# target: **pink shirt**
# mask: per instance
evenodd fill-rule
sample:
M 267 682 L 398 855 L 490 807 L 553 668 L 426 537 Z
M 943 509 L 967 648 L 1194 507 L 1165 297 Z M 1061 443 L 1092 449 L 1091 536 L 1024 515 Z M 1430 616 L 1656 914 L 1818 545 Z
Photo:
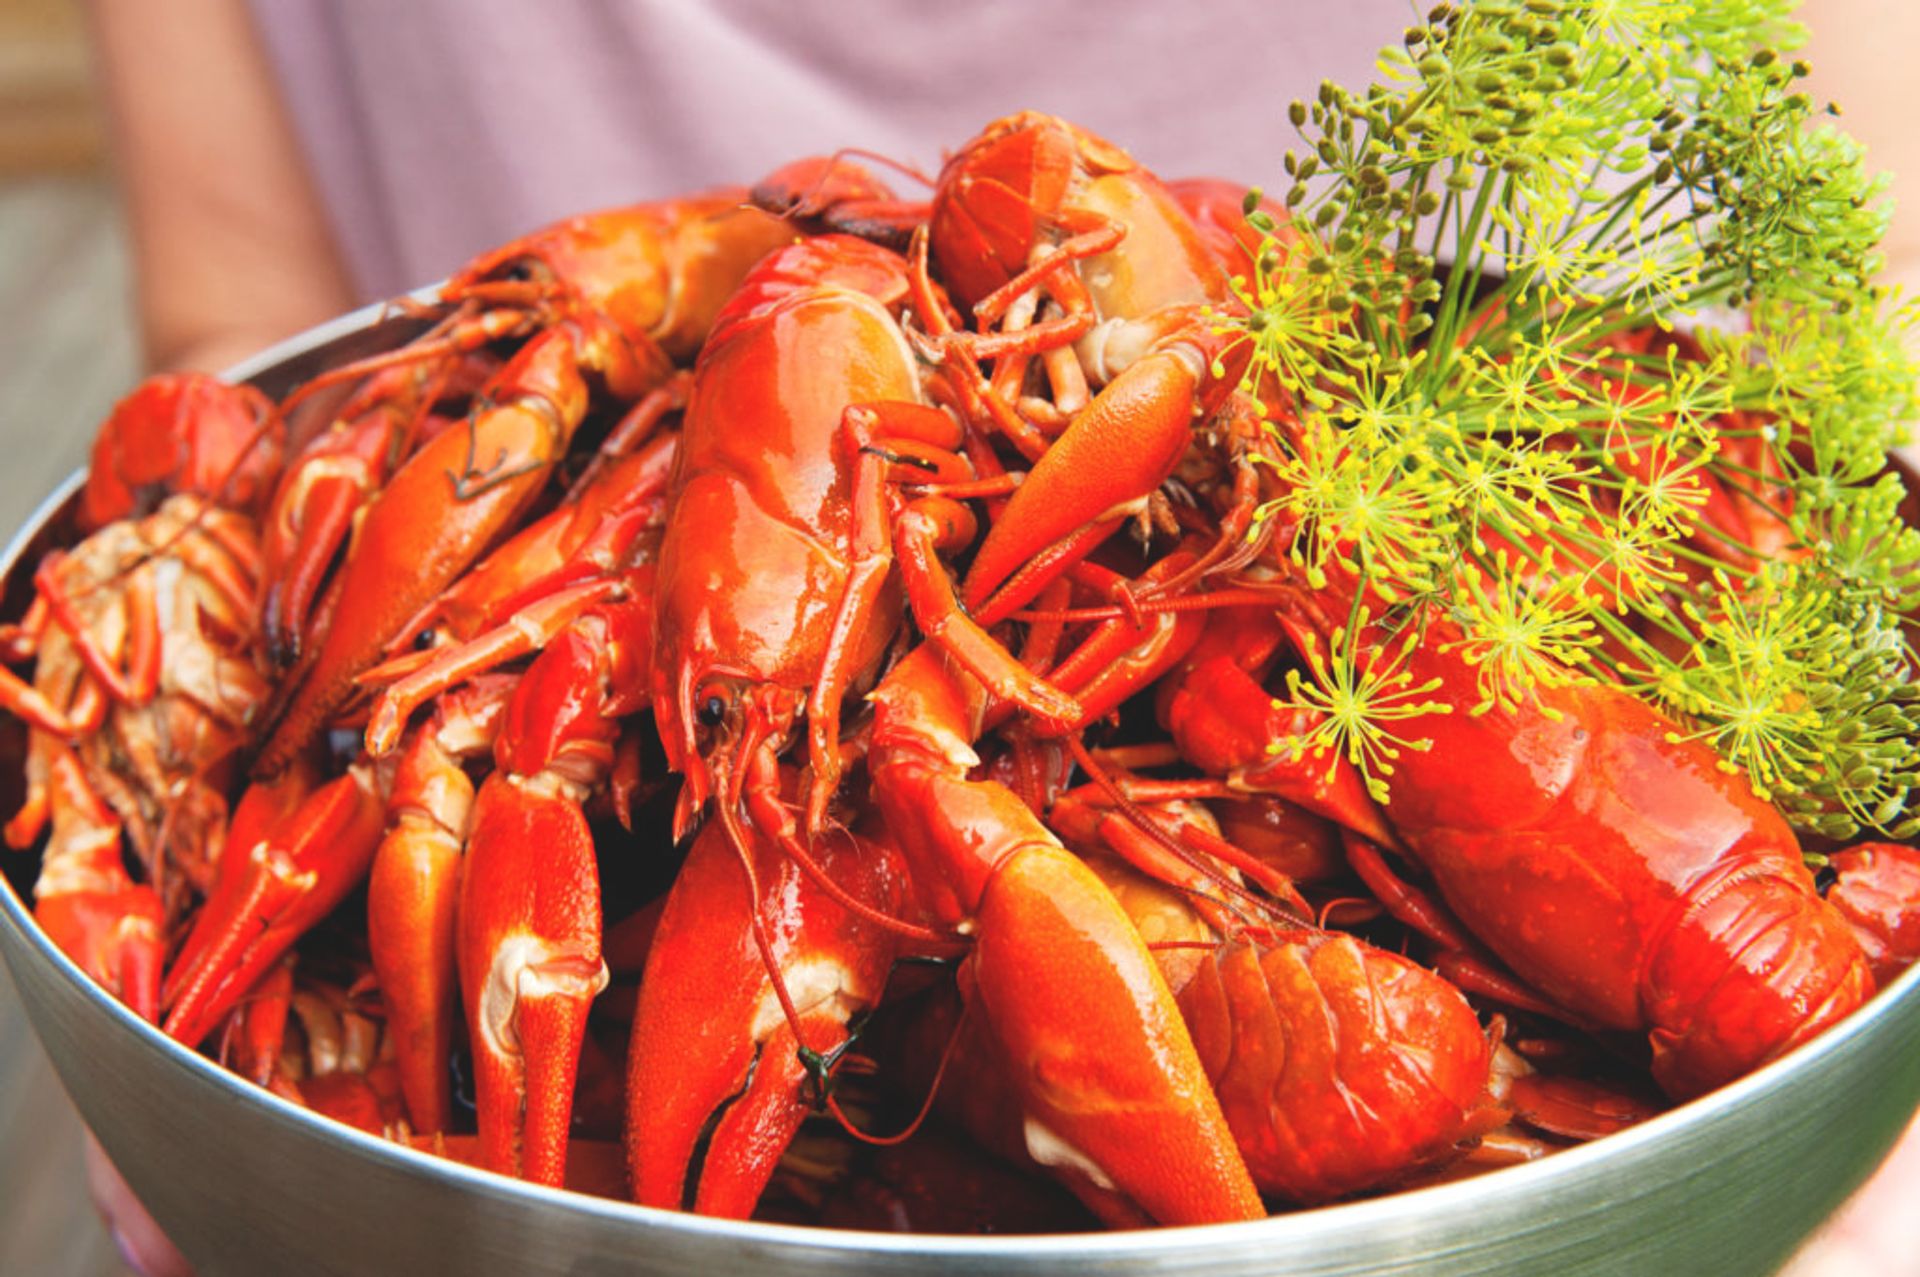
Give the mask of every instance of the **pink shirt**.
M 993 118 L 1024 107 L 1058 113 L 1118 142 L 1165 176 L 1221 176 L 1283 188 L 1280 157 L 1294 137 L 1285 108 L 1329 78 L 1357 89 L 1374 80 L 1373 55 L 1415 17 L 1406 0 L 953 0 L 913 4 L 903 0 L 405 0 L 251 0 L 256 20 L 357 286 L 371 300 L 442 277 L 475 253 L 568 213 L 753 179 L 791 159 L 851 146 L 877 151 L 929 170 Z

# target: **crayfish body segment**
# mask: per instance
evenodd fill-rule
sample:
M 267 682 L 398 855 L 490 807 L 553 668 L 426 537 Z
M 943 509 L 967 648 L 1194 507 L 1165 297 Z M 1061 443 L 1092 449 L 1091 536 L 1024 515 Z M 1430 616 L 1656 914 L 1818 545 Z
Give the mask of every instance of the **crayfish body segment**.
M 1537 704 L 1470 712 L 1482 703 L 1476 672 L 1450 640 L 1445 621 L 1433 619 L 1407 661 L 1411 677 L 1453 710 L 1421 719 L 1432 748 L 1403 755 L 1384 811 L 1403 846 L 1428 870 L 1452 911 L 1516 972 L 1559 1004 L 1596 1025 L 1649 1033 L 1656 1081 L 1674 1098 L 1688 1098 L 1741 1076 L 1817 1033 L 1861 1004 L 1876 988 L 1860 948 L 1841 916 L 1819 896 L 1786 821 L 1704 745 L 1682 738 L 1674 723 L 1623 691 L 1591 683 L 1538 689 Z
M 934 916 L 974 938 L 960 984 L 1017 1097 L 1029 1134 L 1028 1151 L 1047 1155 L 1090 1208 L 1119 1223 L 1146 1218 L 1166 1223 L 1257 1217 L 1265 1212 L 1168 988 L 1139 934 L 1107 888 L 1009 791 L 994 781 L 966 779 L 977 760 L 968 744 L 981 722 L 983 689 L 927 645 L 896 666 L 873 696 L 877 708 L 869 762 L 880 807 Z

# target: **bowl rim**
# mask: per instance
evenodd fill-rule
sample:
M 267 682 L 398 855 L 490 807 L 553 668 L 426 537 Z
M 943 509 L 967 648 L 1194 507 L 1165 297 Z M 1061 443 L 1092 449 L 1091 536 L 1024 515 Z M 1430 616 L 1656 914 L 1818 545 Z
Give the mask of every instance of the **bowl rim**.
M 1824 1060 L 1847 1052 L 1908 1003 L 1920 1003 L 1920 964 L 1910 969 L 1839 1023 L 1744 1077 L 1614 1134 L 1554 1152 L 1549 1156 L 1462 1179 L 1317 1207 L 1288 1210 L 1249 1221 L 1059 1234 L 916 1234 L 714 1218 L 534 1184 L 369 1134 L 274 1095 L 166 1035 L 92 980 L 44 934 L 10 880 L 0 875 L 0 918 L 71 987 L 143 1049 L 217 1087 L 230 1102 L 253 1105 L 314 1137 L 339 1143 L 397 1173 L 423 1176 L 483 1197 L 505 1193 L 555 1210 L 582 1212 L 616 1227 L 677 1231 L 688 1236 L 884 1256 L 985 1259 L 1081 1256 L 1093 1260 L 1261 1241 L 1306 1243 L 1317 1235 L 1399 1227 L 1431 1214 L 1473 1210 L 1477 1199 L 1549 1197 L 1592 1169 L 1668 1141 L 1685 1145 L 1687 1132 L 1728 1120 L 1740 1109 L 1792 1088 L 1800 1075 L 1818 1073 Z M 219 375 L 229 382 L 253 381 L 336 341 L 361 335 L 395 315 L 391 302 L 379 302 L 331 319 L 247 358 Z M 0 549 L 0 580 L 11 575 L 41 530 L 68 507 L 87 477 L 85 467 L 75 471 L 36 506 Z M 432 301 L 437 284 L 411 294 L 417 300 Z

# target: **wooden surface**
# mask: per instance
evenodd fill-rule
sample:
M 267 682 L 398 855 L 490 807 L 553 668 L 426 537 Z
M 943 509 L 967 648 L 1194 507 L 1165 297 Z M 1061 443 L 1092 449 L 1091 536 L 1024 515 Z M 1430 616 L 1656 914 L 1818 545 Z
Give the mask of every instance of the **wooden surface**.
M 83 460 L 93 426 L 137 375 L 125 256 L 109 188 L 102 179 L 42 178 L 0 182 L 0 531 L 10 533 L 58 480 Z M 95 1214 L 85 1186 L 79 1121 L 48 1064 L 0 965 L 0 1277 L 124 1277 L 128 1273 Z

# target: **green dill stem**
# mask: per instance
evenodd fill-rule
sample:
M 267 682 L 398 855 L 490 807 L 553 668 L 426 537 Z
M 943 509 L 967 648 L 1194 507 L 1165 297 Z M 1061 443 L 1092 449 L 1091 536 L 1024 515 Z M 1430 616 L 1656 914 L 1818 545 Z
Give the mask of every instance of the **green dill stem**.
M 1357 578 L 1352 589 L 1345 634 L 1346 656 L 1349 671 L 1358 671 L 1357 663 L 1362 596 L 1372 575 L 1372 562 L 1366 546 L 1363 541 L 1355 547 L 1357 566 Z M 1329 665 L 1335 659 L 1329 642 Z
M 1494 290 L 1470 312 L 1461 327 L 1461 331 L 1475 330 L 1474 345 L 1483 351 L 1497 353 L 1511 348 L 1522 331 L 1510 322 L 1491 324 L 1488 319 L 1502 306 L 1525 291 L 1531 272 L 1518 276 L 1505 276 Z M 1514 314 L 1514 310 L 1507 310 L 1508 315 Z
M 1603 152 L 1596 154 L 1587 170 L 1584 189 L 1592 189 L 1597 185 L 1603 173 L 1609 171 L 1607 162 L 1610 157 L 1610 153 Z M 1577 219 L 1577 209 L 1569 214 L 1569 229 L 1571 229 L 1571 223 Z M 1650 169 L 1646 177 L 1634 183 L 1635 187 L 1652 175 Z
M 1457 241 L 1462 254 L 1452 264 L 1427 345 L 1434 353 L 1428 376 L 1430 382 L 1436 381 L 1450 359 L 1457 340 L 1458 330 L 1456 321 L 1462 297 L 1477 285 L 1482 272 L 1477 241 L 1480 227 L 1502 176 L 1498 170 L 1489 170 L 1484 176 L 1473 207 Z
M 1450 218 L 1457 221 L 1461 215 L 1461 201 L 1457 192 L 1450 187 L 1445 187 L 1441 205 L 1438 211 L 1433 239 L 1427 254 L 1437 262 L 1446 236 L 1446 228 Z
M 1378 350 L 1388 347 L 1388 334 L 1399 335 L 1400 327 L 1397 322 L 1384 328 L 1377 323 L 1374 312 L 1367 307 L 1356 305 L 1352 319 L 1359 339 L 1365 346 Z M 1402 353 L 1402 344 L 1394 345 L 1393 354 Z
M 1597 625 L 1641 663 L 1638 669 L 1625 666 L 1606 654 L 1603 648 L 1594 649 L 1594 663 L 1601 665 L 1624 690 L 1635 691 L 1635 683 L 1640 684 L 1639 691 L 1644 692 L 1658 686 L 1660 672 L 1679 669 L 1676 663 L 1653 647 L 1618 613 L 1610 608 L 1595 608 L 1589 615 Z M 1654 621 L 1670 634 L 1690 644 L 1694 637 L 1691 633 Z
M 1757 578 L 1757 573 L 1752 570 L 1736 567 L 1724 559 L 1693 548 L 1678 539 L 1666 547 L 1671 554 L 1699 566 L 1722 571 L 1730 578 L 1745 584 Z M 1700 520 L 1689 527 L 1689 532 L 1704 534 L 1752 558 L 1761 557 L 1753 547 L 1736 539 L 1710 524 Z
M 1465 327 L 1484 322 L 1494 309 L 1532 286 L 1537 271 L 1506 278 L 1499 289 L 1475 308 Z M 1653 182 L 1648 173 L 1610 201 L 1613 209 L 1606 222 L 1586 237 L 1590 243 L 1603 244 L 1622 216 L 1630 210 L 1639 193 Z M 1517 324 L 1500 325 L 1481 331 L 1489 337 L 1502 329 L 1509 330 L 1510 338 L 1535 338 L 1541 330 L 1542 308 L 1534 308 L 1533 315 Z M 1657 236 L 1667 234 L 1700 218 L 1705 211 L 1697 208 L 1684 219 L 1661 227 L 1632 247 L 1638 249 L 1651 242 Z M 1679 187 L 1665 193 L 1645 210 L 1645 215 L 1652 216 L 1681 192 Z M 1594 309 L 1602 313 L 1612 310 L 1624 301 L 1625 293 L 1603 297 Z
M 1726 476 L 1751 480 L 1763 485 L 1771 486 L 1775 485 L 1790 486 L 1789 480 L 1782 474 L 1764 471 L 1748 465 L 1716 456 L 1713 460 L 1708 461 L 1703 467 L 1706 472 L 1719 476 Z M 1757 493 L 1744 489 L 1742 495 L 1749 496 L 1757 502 L 1760 498 Z M 1743 437 L 1752 437 L 1759 432 L 1742 432 Z M 1734 432 L 1721 432 L 1730 435 Z
M 1589 241 L 1596 244 L 1605 243 L 1619 219 L 1630 210 L 1639 193 L 1654 182 L 1650 171 L 1615 196 L 1610 202 L 1612 210 L 1607 220 L 1588 236 Z
M 1777 402 L 1775 390 L 1770 380 L 1758 378 L 1738 378 L 1729 382 L 1729 405 L 1730 410 L 1768 412 L 1773 411 Z M 1747 437 L 1764 433 L 1764 427 L 1759 430 L 1736 431 L 1726 430 L 1720 432 L 1730 437 Z M 1738 374 L 1741 370 L 1733 368 L 1732 373 Z
M 1515 257 L 1515 239 L 1510 221 L 1504 225 L 1499 225 L 1500 241 L 1500 258 L 1503 263 Z M 1463 326 L 1463 332 L 1471 328 L 1471 312 L 1468 320 Z M 1503 276 L 1503 284 L 1507 277 Z
M 1582 308 L 1595 314 L 1613 316 L 1610 320 L 1596 325 L 1585 333 L 1587 340 L 1596 341 L 1619 332 L 1640 328 L 1660 321 L 1663 312 L 1644 305 L 1630 306 L 1631 292 L 1616 292 L 1601 296 L 1598 302 L 1590 305 L 1583 303 Z M 1483 329 L 1476 337 L 1476 344 L 1490 347 L 1492 338 L 1504 332 L 1510 345 L 1521 340 L 1537 340 L 1544 328 L 1544 320 L 1553 316 L 1543 308 L 1531 308 L 1525 317 L 1515 322 Z M 1725 282 L 1703 282 L 1690 289 L 1686 299 L 1677 309 L 1686 311 L 1717 302 L 1734 281 L 1731 275 Z M 1509 294 L 1503 285 L 1502 293 L 1489 300 L 1468 322 L 1478 320 L 1481 313 Z M 1656 385 L 1665 378 L 1653 378 L 1636 384 Z
M 1762 488 L 1780 486 L 1790 489 L 1791 485 L 1780 475 L 1767 473 L 1731 462 L 1708 462 L 1703 468 L 1704 472 L 1717 478 L 1723 475 L 1737 475 L 1758 481 Z M 1790 525 L 1792 512 L 1775 504 L 1756 490 L 1742 485 L 1739 495 L 1784 525 Z M 1756 548 L 1735 542 L 1737 548 L 1757 560 L 1766 560 L 1769 556 Z
M 1774 428 L 1770 425 L 1766 424 L 1741 429 L 1728 424 L 1716 428 L 1716 433 L 1719 437 L 1729 439 L 1767 439 Z M 1739 409 L 1742 405 L 1733 385 L 1730 383 L 1726 386 L 1729 393 L 1729 410 Z M 1738 373 L 1739 369 L 1729 368 L 1729 374 Z M 1779 476 L 1756 476 L 1776 478 Z

